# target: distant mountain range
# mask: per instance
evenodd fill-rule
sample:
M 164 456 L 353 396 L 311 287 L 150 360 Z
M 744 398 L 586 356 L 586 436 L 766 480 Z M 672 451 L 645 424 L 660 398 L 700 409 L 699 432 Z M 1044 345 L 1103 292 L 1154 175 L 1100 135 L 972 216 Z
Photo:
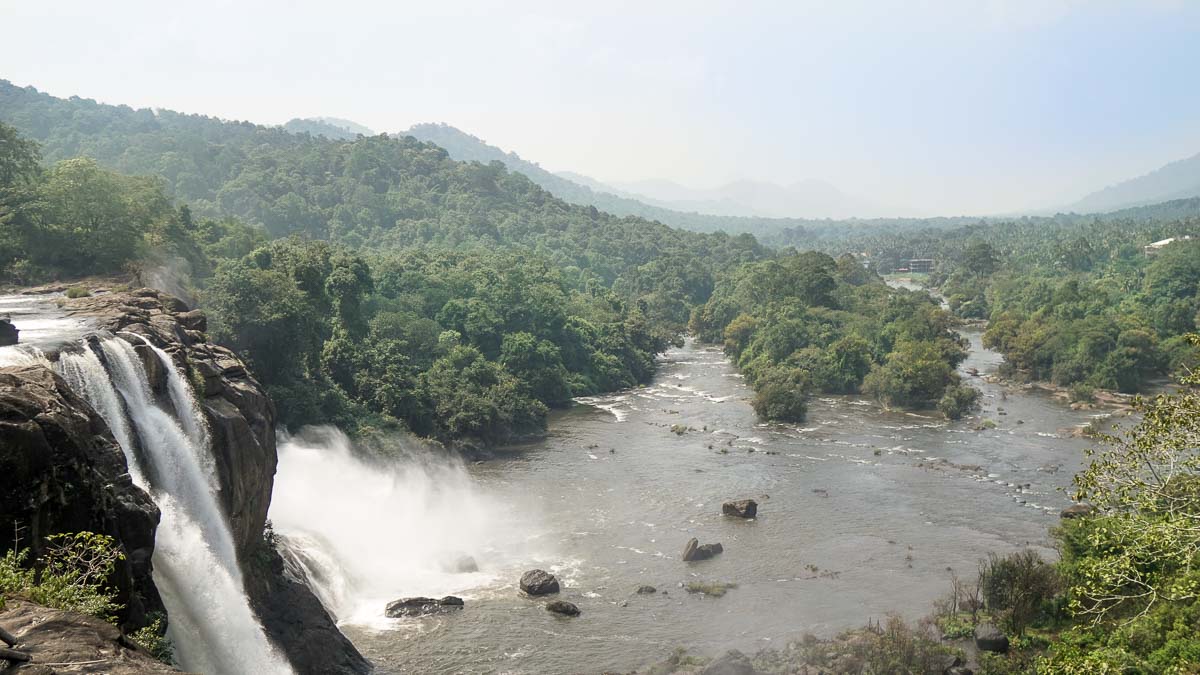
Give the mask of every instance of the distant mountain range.
M 1066 208 L 1079 213 L 1104 212 L 1200 196 L 1200 153 L 1191 157 L 1170 163 L 1152 172 L 1105 188 L 1090 194 Z
M 807 180 L 787 186 L 755 181 L 737 181 L 709 189 L 693 189 L 664 179 L 608 184 L 581 174 L 566 171 L 553 173 L 513 152 L 504 151 L 448 124 L 418 124 L 401 133 L 442 146 L 454 160 L 488 162 L 499 161 L 565 201 L 586 205 L 621 216 L 637 216 L 696 231 L 748 232 L 759 236 L 787 229 L 825 228 L 834 223 L 857 224 L 868 222 L 910 222 L 928 220 L 931 224 L 972 220 L 965 218 L 915 218 L 848 195 L 822 180 Z M 1058 210 L 1082 214 L 1115 212 L 1170 202 L 1187 212 L 1193 203 L 1189 198 L 1200 197 L 1200 154 L 1168 164 L 1153 172 L 1099 190 Z M 373 135 L 369 128 L 345 119 L 325 117 L 292 120 L 285 125 L 286 130 L 349 140 L 358 134 Z M 795 217 L 797 213 L 815 214 L 808 217 Z

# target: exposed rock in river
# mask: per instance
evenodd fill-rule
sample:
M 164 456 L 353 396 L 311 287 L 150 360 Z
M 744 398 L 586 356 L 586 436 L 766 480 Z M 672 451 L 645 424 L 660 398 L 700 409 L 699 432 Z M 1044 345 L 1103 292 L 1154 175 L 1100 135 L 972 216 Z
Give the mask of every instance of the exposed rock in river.
M 527 594 L 533 596 L 543 595 L 557 593 L 561 590 L 558 580 L 551 574 L 539 569 L 535 569 L 525 572 L 522 576 L 519 583 L 520 589 Z
M 561 600 L 556 600 L 546 604 L 546 610 L 550 612 L 566 616 L 573 617 L 580 615 L 581 611 L 575 604 Z
M 390 618 L 397 618 L 414 617 L 460 610 L 464 607 L 463 599 L 453 596 L 446 596 L 439 599 L 424 597 L 416 597 L 399 599 L 388 604 L 385 611 L 385 615 Z
M 682 556 L 682 560 L 686 562 L 705 560 L 723 552 L 723 546 L 719 543 L 704 544 L 700 545 L 697 538 L 691 538 L 685 546 Z
M 738 517 L 748 519 L 755 518 L 757 513 L 757 502 L 752 499 L 743 499 L 739 500 L 728 501 L 722 504 L 722 513 L 725 515 Z
M 4 318 L 0 318 L 0 346 L 8 346 L 17 344 L 18 340 L 19 330 L 13 325 L 9 319 Z

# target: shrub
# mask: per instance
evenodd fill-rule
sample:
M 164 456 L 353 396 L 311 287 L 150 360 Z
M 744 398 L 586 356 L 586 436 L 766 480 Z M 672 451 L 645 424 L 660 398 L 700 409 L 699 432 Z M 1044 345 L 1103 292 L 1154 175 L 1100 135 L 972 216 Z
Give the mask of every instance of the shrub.
M 162 615 L 156 615 L 150 623 L 129 636 L 132 640 L 145 649 L 158 660 L 169 664 L 173 663 L 174 655 L 173 646 L 166 634 L 165 624 Z
M 979 583 L 986 609 L 998 618 L 1007 631 L 1016 636 L 1022 636 L 1025 630 L 1043 611 L 1044 604 L 1051 600 L 1061 586 L 1057 572 L 1034 551 L 1026 550 L 1005 556 L 990 554 L 987 560 L 980 563 Z
M 960 419 L 965 414 L 978 406 L 978 402 L 981 395 L 978 389 L 963 384 L 948 386 L 938 404 L 938 409 L 947 419 L 954 420 Z
M 66 297 L 71 299 L 88 297 L 92 294 L 86 287 L 80 286 L 72 286 L 67 288 L 65 292 Z
M 10 551 L 0 560 L 0 594 L 24 596 L 33 602 L 49 607 L 86 614 L 112 621 L 121 607 L 116 600 L 116 591 L 106 585 L 118 561 L 123 560 L 124 556 L 109 536 L 87 532 L 49 536 L 46 552 L 38 562 L 39 569 L 32 569 L 26 566 L 30 550 Z

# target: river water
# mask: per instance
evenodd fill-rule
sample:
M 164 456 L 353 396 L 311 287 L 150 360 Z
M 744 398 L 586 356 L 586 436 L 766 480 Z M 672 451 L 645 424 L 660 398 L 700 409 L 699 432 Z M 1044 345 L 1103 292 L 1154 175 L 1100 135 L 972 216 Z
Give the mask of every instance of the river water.
M 1037 392 L 1025 392 L 967 377 L 984 394 L 980 415 L 950 423 L 936 415 L 886 411 L 859 396 L 814 399 L 805 425 L 759 423 L 747 402 L 751 392 L 718 348 L 689 343 L 664 355 L 652 385 L 592 400 L 552 416 L 547 437 L 466 468 L 468 487 L 435 477 L 416 491 L 438 494 L 438 484 L 463 497 L 461 507 L 446 495 L 421 497 L 421 508 L 380 508 L 368 521 L 378 539 L 397 531 L 402 551 L 462 550 L 477 558 L 481 571 L 473 574 L 396 574 L 387 589 L 343 618 L 343 629 L 382 672 L 502 672 L 527 673 L 628 671 L 661 659 L 680 646 L 711 655 L 728 648 L 757 650 L 809 632 L 824 636 L 894 613 L 918 619 L 949 589 L 949 569 L 970 577 L 981 557 L 1031 546 L 1053 556 L 1048 530 L 1069 501 L 1062 490 L 1081 466 L 1086 440 L 1063 437 L 1061 429 L 1087 423 L 1091 417 Z M 549 569 L 564 582 L 561 597 L 580 606 L 582 616 L 569 620 L 544 611 L 543 601 L 521 597 L 516 585 L 522 571 L 534 567 Z M 395 597 L 454 593 L 466 599 L 465 610 L 444 616 L 395 620 L 377 618 L 389 591 Z M 724 553 L 707 562 L 681 563 L 680 552 L 690 537 L 724 544 Z M 992 373 L 1002 357 L 981 347 L 978 333 L 965 333 L 973 347 L 962 368 Z M 760 502 L 758 519 L 746 521 L 721 516 L 721 501 L 752 497 Z M 680 586 L 687 581 L 717 581 L 738 584 L 721 598 L 687 594 Z M 283 445 L 277 500 L 295 491 L 287 473 L 298 449 Z M 655 595 L 634 594 L 643 583 L 659 588 Z M 995 429 L 977 430 L 985 418 L 996 423 Z M 411 492 L 402 481 L 392 488 Z

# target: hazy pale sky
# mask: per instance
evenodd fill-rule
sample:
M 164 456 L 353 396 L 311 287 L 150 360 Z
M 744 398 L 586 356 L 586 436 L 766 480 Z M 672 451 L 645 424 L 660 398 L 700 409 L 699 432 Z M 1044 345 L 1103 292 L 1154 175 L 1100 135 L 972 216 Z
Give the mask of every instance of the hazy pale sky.
M 0 0 L 0 77 L 60 96 L 76 95 L 136 107 L 158 107 L 271 124 L 297 117 L 327 115 L 349 118 L 381 131 L 399 131 L 417 122 L 444 121 L 553 170 L 568 169 L 610 181 L 664 178 L 701 188 L 739 177 L 785 183 L 807 178 L 827 179 L 847 193 L 928 213 L 985 213 L 1068 203 L 1098 187 L 1200 152 L 1200 1 L 955 0 L 723 2 L 405 1 L 269 2 L 210 0 L 202 2 Z

